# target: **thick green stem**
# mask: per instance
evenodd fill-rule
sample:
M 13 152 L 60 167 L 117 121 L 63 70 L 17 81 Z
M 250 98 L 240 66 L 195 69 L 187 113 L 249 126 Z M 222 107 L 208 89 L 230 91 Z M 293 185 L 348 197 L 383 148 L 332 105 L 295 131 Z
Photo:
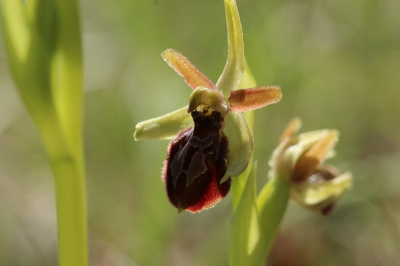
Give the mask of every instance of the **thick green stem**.
M 65 157 L 51 163 L 52 168 L 55 178 L 56 199 L 57 209 L 58 239 L 58 244 L 59 266 L 65 266 L 76 265 L 83 266 L 87 265 L 87 230 L 86 211 L 85 184 L 82 163 L 73 158 Z
M 82 127 L 83 83 L 81 35 L 77 0 L 34 0 L 28 1 L 2 0 L 2 18 L 3 36 L 11 69 L 22 99 L 36 124 L 47 152 L 55 179 L 56 204 L 57 208 L 59 265 L 64 266 L 84 266 L 88 265 L 87 246 L 87 228 Z

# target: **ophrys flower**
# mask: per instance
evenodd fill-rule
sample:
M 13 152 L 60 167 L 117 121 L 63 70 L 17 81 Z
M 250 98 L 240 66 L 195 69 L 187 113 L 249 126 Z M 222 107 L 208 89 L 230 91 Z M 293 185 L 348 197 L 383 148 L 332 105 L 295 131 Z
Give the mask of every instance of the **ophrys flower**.
M 280 143 L 273 153 L 270 162 L 271 169 L 270 176 L 285 178 L 291 183 L 291 196 L 297 203 L 305 208 L 321 212 L 323 214 L 328 214 L 336 202 L 345 192 L 351 188 L 353 179 L 352 175 L 349 171 L 340 175 L 334 166 L 324 164 L 325 160 L 329 159 L 335 155 L 334 148 L 338 140 L 339 132 L 336 130 L 326 129 L 313 131 L 295 135 L 301 124 L 301 120 L 297 118 L 291 121 L 280 138 Z
M 135 139 L 173 139 L 168 148 L 168 157 L 164 164 L 163 176 L 169 200 L 179 211 L 186 210 L 196 212 L 212 207 L 229 193 L 231 177 L 239 175 L 246 169 L 253 151 L 253 134 L 241 112 L 260 108 L 279 101 L 282 96 L 279 86 L 269 86 L 237 90 L 245 68 L 243 40 L 240 21 L 235 1 L 225 1 L 228 35 L 228 59 L 222 74 L 215 85 L 203 74 L 185 57 L 177 51 L 169 49 L 162 53 L 164 60 L 179 74 L 184 77 L 188 85 L 194 90 L 190 96 L 188 106 L 162 116 L 139 123 L 134 134 Z

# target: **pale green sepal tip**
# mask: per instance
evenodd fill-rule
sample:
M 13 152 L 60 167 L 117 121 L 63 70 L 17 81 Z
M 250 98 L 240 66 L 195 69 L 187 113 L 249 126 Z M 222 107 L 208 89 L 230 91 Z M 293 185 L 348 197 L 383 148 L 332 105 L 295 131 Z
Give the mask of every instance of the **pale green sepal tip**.
M 229 112 L 225 118 L 225 125 L 224 132 L 227 136 L 229 145 L 229 149 L 227 157 L 227 169 L 224 177 L 221 182 L 224 182 L 228 177 L 232 177 L 240 175 L 247 167 L 249 163 L 250 159 L 252 155 L 254 142 L 253 134 L 243 114 L 241 113 L 237 113 Z
M 228 54 L 226 64 L 222 73 L 216 85 L 217 90 L 221 91 L 224 95 L 228 99 L 231 90 L 236 90 L 242 78 L 244 72 L 245 66 L 244 49 L 242 29 L 239 15 L 235 0 L 224 0 L 225 5 L 228 40 Z
M 193 121 L 191 115 L 187 111 L 187 106 L 186 106 L 175 111 L 162 116 L 151 119 L 141 122 L 136 125 L 136 129 L 134 135 L 135 140 L 146 139 L 171 139 L 175 138 L 178 133 L 182 130 L 190 126 L 193 126 Z
M 232 220 L 229 259 L 229 266 L 256 265 L 262 265 L 264 250 L 264 244 L 262 239 L 259 216 L 256 203 L 256 188 L 255 179 L 256 165 L 254 165 L 252 172 L 248 178 L 241 198 L 236 211 L 233 216 Z

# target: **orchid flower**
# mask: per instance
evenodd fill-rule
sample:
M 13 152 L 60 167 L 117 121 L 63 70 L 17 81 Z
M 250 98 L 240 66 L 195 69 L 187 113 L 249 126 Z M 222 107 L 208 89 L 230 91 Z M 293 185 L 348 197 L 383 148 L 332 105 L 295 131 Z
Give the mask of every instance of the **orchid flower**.
M 179 211 L 187 210 L 191 212 L 198 212 L 212 207 L 228 194 L 231 184 L 231 178 L 240 175 L 246 168 L 249 163 L 253 150 L 253 134 L 242 112 L 257 109 L 278 102 L 282 96 L 279 86 L 268 86 L 242 89 L 238 89 L 245 67 L 244 49 L 242 31 L 238 11 L 234 0 L 225 0 L 225 5 L 228 35 L 228 58 L 224 69 L 216 85 L 196 68 L 186 57 L 174 50 L 168 49 L 162 53 L 163 60 L 180 75 L 193 90 L 190 96 L 188 105 L 168 114 L 138 123 L 134 135 L 134 139 L 173 139 L 168 146 L 168 154 L 162 173 L 169 200 Z
M 270 177 L 275 176 L 285 177 L 291 183 L 291 197 L 300 205 L 305 208 L 321 212 L 323 214 L 328 214 L 332 209 L 335 203 L 345 192 L 351 188 L 353 176 L 349 171 L 340 175 L 334 166 L 322 164 L 328 159 L 335 155 L 334 148 L 338 140 L 339 132 L 335 130 L 324 129 L 303 133 L 297 136 L 295 134 L 301 125 L 301 120 L 297 118 L 290 122 L 281 137 L 279 146 L 276 148 L 269 163 L 271 167 Z

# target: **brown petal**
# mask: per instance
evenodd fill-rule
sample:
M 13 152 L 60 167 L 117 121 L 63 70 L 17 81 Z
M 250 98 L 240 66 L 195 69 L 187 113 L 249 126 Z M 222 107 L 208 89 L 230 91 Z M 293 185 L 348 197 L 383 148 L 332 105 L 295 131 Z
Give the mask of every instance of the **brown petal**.
M 278 143 L 280 143 L 287 138 L 289 138 L 293 137 L 296 132 L 298 131 L 301 126 L 302 122 L 300 118 L 295 118 L 291 120 L 281 135 Z
M 304 180 L 310 176 L 315 170 L 317 166 L 323 162 L 325 158 L 328 153 L 335 145 L 338 139 L 339 132 L 335 130 L 331 130 L 328 135 L 319 141 L 304 154 L 300 158 L 297 162 L 295 166 L 294 170 L 292 174 L 292 181 L 300 181 Z
M 281 90 L 279 86 L 268 86 L 266 87 L 261 87 L 231 91 L 229 99 L 230 110 L 234 112 L 240 112 L 258 109 L 266 106 L 280 101 L 282 97 Z
M 186 82 L 192 89 L 196 89 L 199 86 L 203 86 L 214 90 L 215 86 L 211 80 L 210 80 L 201 72 L 184 56 L 180 53 L 172 49 L 166 49 L 162 54 L 163 59 L 167 62 L 168 65 L 172 68 L 180 75 L 184 78 Z

